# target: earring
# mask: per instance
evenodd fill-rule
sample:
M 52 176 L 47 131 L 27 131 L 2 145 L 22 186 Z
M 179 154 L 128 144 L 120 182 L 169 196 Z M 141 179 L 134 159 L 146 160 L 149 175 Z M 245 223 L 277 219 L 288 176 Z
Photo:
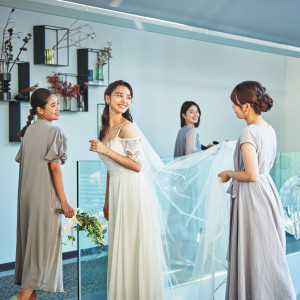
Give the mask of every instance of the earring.
M 246 111 L 245 114 L 246 116 L 248 113 L 248 111 Z

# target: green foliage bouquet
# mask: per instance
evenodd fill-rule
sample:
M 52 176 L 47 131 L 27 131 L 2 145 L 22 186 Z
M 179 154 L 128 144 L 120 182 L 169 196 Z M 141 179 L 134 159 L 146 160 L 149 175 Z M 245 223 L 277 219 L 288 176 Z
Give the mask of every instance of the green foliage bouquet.
M 87 232 L 86 238 L 87 237 L 91 238 L 97 248 L 101 251 L 105 244 L 104 235 L 108 229 L 104 228 L 106 223 L 102 223 L 98 218 L 96 214 L 84 212 L 80 213 L 78 209 L 74 209 L 75 215 L 71 218 L 67 224 L 62 230 L 62 237 L 70 227 L 73 231 L 73 226 L 78 232 L 83 231 Z M 68 240 L 76 241 L 72 231 L 72 234 L 68 236 Z M 58 214 L 65 214 L 61 208 L 58 208 L 57 211 Z

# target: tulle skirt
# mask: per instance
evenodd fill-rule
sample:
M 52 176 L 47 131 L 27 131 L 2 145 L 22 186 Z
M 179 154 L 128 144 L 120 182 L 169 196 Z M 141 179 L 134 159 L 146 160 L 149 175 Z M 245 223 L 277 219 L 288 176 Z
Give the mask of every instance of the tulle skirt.
M 163 281 L 159 255 L 159 230 L 154 200 L 156 197 L 153 189 L 145 180 L 143 173 L 137 173 L 127 170 L 110 176 L 109 193 L 109 238 L 108 261 L 108 300 L 163 300 Z

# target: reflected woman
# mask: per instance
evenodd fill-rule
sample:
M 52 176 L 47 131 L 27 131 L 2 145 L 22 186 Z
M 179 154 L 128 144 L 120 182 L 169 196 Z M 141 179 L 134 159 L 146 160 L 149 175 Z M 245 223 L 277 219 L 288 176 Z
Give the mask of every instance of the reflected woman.
M 74 213 L 72 208 L 68 203 L 64 190 L 61 167 L 66 162 L 67 140 L 61 129 L 53 125 L 52 121 L 58 120 L 60 110 L 56 95 L 50 90 L 39 88 L 33 92 L 30 102 L 31 106 L 27 124 L 18 134 L 23 139 L 15 160 L 20 164 L 19 174 L 17 229 L 17 237 L 15 271 L 15 283 L 22 286 L 18 295 L 10 299 L 17 300 L 32 300 L 37 299 L 36 290 L 42 290 L 50 292 L 63 292 L 62 271 L 62 255 L 61 222 L 56 210 L 60 203 L 66 217 L 72 217 Z M 38 117 L 35 123 L 31 124 L 34 114 Z
M 244 119 L 247 123 L 238 140 L 234 155 L 234 163 L 235 171 L 228 170 L 218 174 L 224 183 L 233 178 L 228 191 L 231 195 L 231 210 L 227 284 L 226 299 L 231 300 L 255 299 L 259 300 L 270 299 L 296 300 L 296 297 L 285 257 L 286 243 L 283 210 L 277 190 L 269 173 L 275 160 L 277 143 L 274 129 L 262 118 L 261 113 L 270 110 L 273 105 L 273 101 L 259 82 L 253 81 L 246 81 L 237 85 L 232 92 L 231 97 L 233 104 L 233 109 L 239 119 Z
M 181 127 L 178 133 L 176 141 L 174 153 L 174 157 L 179 157 L 194 153 L 201 151 L 201 144 L 199 140 L 199 135 L 195 129 L 199 127 L 201 112 L 199 106 L 195 102 L 191 101 L 187 101 L 182 104 L 180 113 Z

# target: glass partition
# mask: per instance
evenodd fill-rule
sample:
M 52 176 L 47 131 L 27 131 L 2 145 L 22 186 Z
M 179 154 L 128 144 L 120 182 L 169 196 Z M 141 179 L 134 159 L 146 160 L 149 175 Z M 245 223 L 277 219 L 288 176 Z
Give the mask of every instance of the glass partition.
M 108 249 L 106 244 L 101 254 L 97 254 L 97 250 L 87 237 L 86 239 L 84 233 L 80 233 L 78 240 L 78 249 L 80 250 L 78 255 L 79 261 L 78 270 L 79 268 L 79 299 L 90 300 L 88 299 L 102 300 L 106 300 L 106 288 L 107 280 L 106 278 Z M 104 221 L 102 210 L 105 198 L 106 180 L 106 169 L 101 161 L 78 161 L 78 207 L 83 211 L 94 211 L 100 215 Z M 287 152 L 278 154 L 273 167 L 271 171 L 271 175 L 275 183 L 276 187 L 279 191 L 283 184 L 290 178 L 300 174 L 300 153 Z M 293 236 L 287 233 L 287 254 L 300 252 L 300 240 L 296 240 Z M 164 164 L 169 162 L 174 158 L 163 158 Z M 106 240 L 107 242 L 107 233 Z
M 87 300 L 91 299 L 106 300 L 106 279 L 108 247 L 107 246 L 107 234 L 105 235 L 106 245 L 100 254 L 97 254 L 98 250 L 88 237 L 87 239 L 84 232 L 80 232 L 77 240 L 78 242 L 78 257 L 79 295 L 79 299 Z M 105 221 L 102 211 L 105 199 L 106 181 L 106 169 L 100 160 L 98 161 L 79 161 L 77 166 L 78 174 L 78 206 L 80 210 L 88 212 L 93 211 L 99 215 Z
M 281 152 L 277 154 L 275 162 L 270 174 L 273 179 L 277 189 L 279 191 L 286 181 L 295 176 L 300 176 L 300 152 Z M 287 254 L 291 254 L 296 252 L 300 252 L 300 239 L 298 240 L 290 234 L 286 232 L 286 250 Z M 300 217 L 300 213 L 299 209 L 300 205 L 300 199 L 298 199 L 298 221 Z M 296 209 L 296 207 L 293 208 Z

